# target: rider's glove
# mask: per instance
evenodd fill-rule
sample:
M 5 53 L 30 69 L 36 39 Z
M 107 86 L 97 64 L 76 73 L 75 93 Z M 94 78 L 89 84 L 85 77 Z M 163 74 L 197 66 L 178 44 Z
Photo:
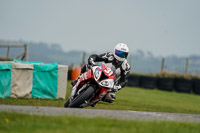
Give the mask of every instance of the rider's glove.
M 90 66 L 94 66 L 95 64 L 94 59 L 92 58 L 90 58 L 88 63 Z
M 113 89 L 111 90 L 115 92 L 116 92 L 120 90 L 122 88 L 121 85 L 114 85 Z

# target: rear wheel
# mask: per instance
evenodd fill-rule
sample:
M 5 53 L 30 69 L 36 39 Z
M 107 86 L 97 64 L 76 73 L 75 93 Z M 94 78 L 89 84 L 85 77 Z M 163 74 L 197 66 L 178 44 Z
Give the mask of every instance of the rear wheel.
M 95 90 L 92 86 L 88 86 L 90 87 L 86 88 L 86 90 L 85 90 L 79 95 L 74 99 L 73 100 L 69 105 L 68 107 L 73 108 L 80 108 L 80 105 L 84 103 L 85 101 L 86 100 L 87 100 L 91 97 Z

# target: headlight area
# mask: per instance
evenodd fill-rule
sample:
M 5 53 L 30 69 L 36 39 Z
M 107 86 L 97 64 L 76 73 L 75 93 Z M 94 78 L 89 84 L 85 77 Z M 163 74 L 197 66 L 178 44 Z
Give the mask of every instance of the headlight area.
M 109 86 L 109 82 L 107 81 L 102 81 L 101 84 L 103 86 Z

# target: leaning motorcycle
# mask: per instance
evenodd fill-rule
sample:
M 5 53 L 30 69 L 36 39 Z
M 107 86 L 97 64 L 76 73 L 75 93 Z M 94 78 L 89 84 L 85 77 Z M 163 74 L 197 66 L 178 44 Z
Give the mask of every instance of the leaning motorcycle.
M 104 64 L 100 65 L 102 66 L 94 66 L 86 72 L 81 75 L 75 86 L 72 86 L 71 90 L 71 94 L 70 97 L 64 105 L 64 107 L 73 108 L 82 108 L 90 106 L 94 107 L 93 106 L 99 101 L 112 89 L 114 85 L 114 80 L 115 76 L 114 71 L 116 70 L 112 67 L 107 66 Z

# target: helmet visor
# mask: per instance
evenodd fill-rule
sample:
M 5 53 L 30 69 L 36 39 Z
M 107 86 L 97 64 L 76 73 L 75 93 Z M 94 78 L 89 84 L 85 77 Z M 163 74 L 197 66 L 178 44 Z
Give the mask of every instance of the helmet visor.
M 125 52 L 119 50 L 115 50 L 115 54 L 120 57 L 123 58 L 127 58 L 128 54 L 129 53 Z

